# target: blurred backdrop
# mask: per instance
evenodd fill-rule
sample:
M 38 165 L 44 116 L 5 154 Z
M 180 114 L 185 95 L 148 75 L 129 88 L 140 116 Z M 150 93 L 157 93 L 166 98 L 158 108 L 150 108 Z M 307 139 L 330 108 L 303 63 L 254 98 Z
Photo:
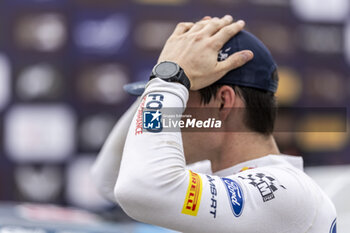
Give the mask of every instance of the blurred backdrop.
M 271 51 L 279 66 L 280 82 L 278 97 L 280 106 L 345 107 L 350 108 L 350 0 L 133 0 L 0 0 L 0 201 L 26 201 L 74 206 L 99 212 L 112 206 L 98 195 L 89 178 L 88 171 L 105 139 L 115 123 L 134 99 L 123 91 L 122 86 L 129 82 L 147 79 L 165 41 L 179 21 L 196 21 L 207 15 L 220 17 L 229 13 L 237 19 L 244 19 L 247 23 L 247 29 L 260 38 Z M 303 155 L 306 166 L 346 165 L 350 163 L 350 152 L 349 133 L 345 132 L 281 133 L 275 134 L 283 153 Z M 336 124 L 339 119 L 320 120 L 316 118 L 307 122 L 311 124 Z M 314 175 L 328 173 L 327 169 L 323 172 L 314 171 Z

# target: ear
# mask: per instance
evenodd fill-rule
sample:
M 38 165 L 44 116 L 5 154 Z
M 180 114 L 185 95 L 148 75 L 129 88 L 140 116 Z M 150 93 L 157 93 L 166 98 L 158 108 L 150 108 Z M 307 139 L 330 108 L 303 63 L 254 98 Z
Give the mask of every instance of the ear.
M 221 87 L 220 87 L 218 91 L 217 92 L 216 99 L 220 105 L 219 108 L 220 108 L 219 115 L 220 119 L 224 121 L 226 120 L 233 109 L 237 100 L 237 96 L 235 92 L 232 87 L 228 86 L 229 85 L 225 85 Z

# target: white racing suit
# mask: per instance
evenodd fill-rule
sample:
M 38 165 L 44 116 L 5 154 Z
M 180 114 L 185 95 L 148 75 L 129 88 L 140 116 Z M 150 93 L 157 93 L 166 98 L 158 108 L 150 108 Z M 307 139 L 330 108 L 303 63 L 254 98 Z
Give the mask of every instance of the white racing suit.
M 270 155 L 257 159 L 244 162 L 212 174 L 208 163 L 198 169 L 189 170 L 186 166 L 180 129 L 175 132 L 149 132 L 142 128 L 142 122 L 143 107 L 157 106 L 160 111 L 164 108 L 176 108 L 180 116 L 186 105 L 188 98 L 188 90 L 182 85 L 178 83 L 170 83 L 156 78 L 149 82 L 144 93 L 123 116 L 119 121 L 105 143 L 92 170 L 93 177 L 101 192 L 109 199 L 119 204 L 126 213 L 136 220 L 188 233 L 200 232 L 227 233 L 336 233 L 336 211 L 334 205 L 314 181 L 303 172 L 303 158 L 284 155 Z

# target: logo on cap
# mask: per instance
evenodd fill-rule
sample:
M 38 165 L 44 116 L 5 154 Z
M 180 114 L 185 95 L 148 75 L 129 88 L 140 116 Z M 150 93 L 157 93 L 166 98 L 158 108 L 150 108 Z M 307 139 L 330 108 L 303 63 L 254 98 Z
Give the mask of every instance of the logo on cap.
M 227 48 L 223 51 L 224 50 L 220 50 L 218 56 L 218 60 L 221 61 L 225 60 L 229 57 L 229 53 L 228 53 L 231 49 L 231 47 L 228 48 Z

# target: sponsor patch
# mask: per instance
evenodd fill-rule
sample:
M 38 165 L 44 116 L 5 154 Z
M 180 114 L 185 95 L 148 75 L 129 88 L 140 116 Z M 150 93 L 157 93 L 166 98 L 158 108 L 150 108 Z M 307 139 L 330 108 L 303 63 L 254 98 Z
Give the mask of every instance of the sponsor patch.
M 238 217 L 242 214 L 244 206 L 244 199 L 243 192 L 239 184 L 233 180 L 226 178 L 220 178 L 222 179 L 224 183 L 228 194 L 232 212 L 233 212 L 234 216 Z
M 184 203 L 181 213 L 193 216 L 197 216 L 198 211 L 201 199 L 202 191 L 202 182 L 201 178 L 198 174 L 191 172 L 193 171 L 188 171 L 190 172 L 189 181 L 189 183 Z
M 207 178 L 209 182 L 210 186 L 210 192 L 212 196 L 211 197 L 211 202 L 210 209 L 211 207 L 210 214 L 212 214 L 214 219 L 215 218 L 216 218 L 217 201 L 217 191 L 215 183 L 214 184 L 215 179 L 208 175 L 206 175 Z
M 242 172 L 248 170 L 256 168 L 254 167 L 244 167 L 238 172 Z
M 165 95 L 154 93 L 147 95 L 146 107 L 146 111 L 145 109 L 143 113 L 143 125 L 142 123 L 143 128 L 150 132 L 161 132 L 163 127 L 162 126 L 161 120 L 162 114 L 160 110 L 161 110 L 163 106 L 164 96 Z
M 328 232 L 332 233 L 336 233 L 337 231 L 336 227 L 337 229 L 336 224 L 336 219 L 335 219 L 332 224 L 331 227 L 330 231 Z
M 285 187 L 278 182 L 274 177 L 265 175 L 264 173 L 254 173 L 256 174 L 252 174 L 237 176 L 241 179 L 251 185 L 257 188 L 261 195 L 264 203 L 271 200 L 275 198 L 274 192 L 275 192 L 281 188 L 286 189 L 286 187 Z
M 143 125 L 142 127 L 143 121 L 142 122 L 143 111 L 146 99 L 146 95 L 142 100 L 140 105 L 137 111 L 136 122 L 135 135 L 138 135 L 143 133 Z

